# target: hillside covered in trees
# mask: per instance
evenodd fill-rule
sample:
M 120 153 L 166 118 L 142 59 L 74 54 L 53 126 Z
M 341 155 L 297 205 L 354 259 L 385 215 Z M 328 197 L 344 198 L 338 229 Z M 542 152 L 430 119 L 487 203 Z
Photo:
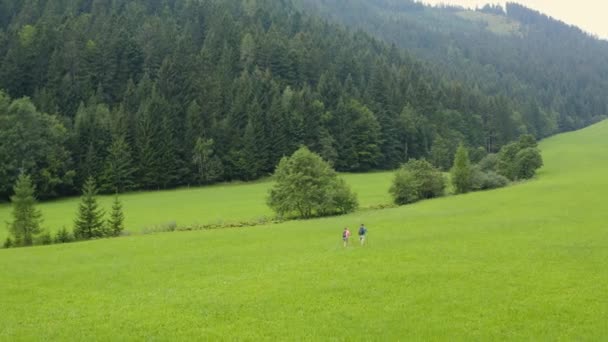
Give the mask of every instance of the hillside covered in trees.
M 511 99 L 511 110 L 518 112 L 511 124 L 516 126 L 518 117 L 523 116 L 528 132 L 541 138 L 558 132 L 577 129 L 598 121 L 608 115 L 608 99 L 605 95 L 608 91 L 608 41 L 600 40 L 574 27 L 516 3 L 507 3 L 505 8 L 498 5 L 488 5 L 475 11 L 453 6 L 430 7 L 411 0 L 294 0 L 302 9 L 336 20 L 354 29 L 360 29 L 401 48 L 405 48 L 417 57 L 429 61 L 437 66 L 443 76 L 453 80 L 457 80 L 487 95 L 493 96 L 502 95 Z
M 394 168 L 411 158 L 426 158 L 445 170 L 450 167 L 457 144 L 461 141 L 478 154 L 495 151 L 525 132 L 541 136 L 591 123 L 606 112 L 605 86 L 605 53 L 586 66 L 595 83 L 569 78 L 577 72 L 552 73 L 563 64 L 547 65 L 549 52 L 537 55 L 521 46 L 495 44 L 484 50 L 491 36 L 480 35 L 479 47 L 458 47 L 456 55 L 466 53 L 508 59 L 501 51 L 516 58 L 507 62 L 528 71 L 535 82 L 524 82 L 494 66 L 482 66 L 469 57 L 449 64 L 430 49 L 431 58 L 381 41 L 365 32 L 353 32 L 299 9 L 288 1 L 252 0 L 199 0 L 32 1 L 0 0 L 0 199 L 7 199 L 20 172 L 31 174 L 41 199 L 75 194 L 89 176 L 94 177 L 104 193 L 142 189 L 159 189 L 229 180 L 252 180 L 271 173 L 280 159 L 304 145 L 332 163 L 339 171 L 362 171 Z M 588 37 L 589 54 L 605 46 Z M 517 62 L 531 54 L 537 59 L 521 66 Z M 427 43 L 441 49 L 450 47 L 439 41 Z M 514 45 L 521 36 L 504 37 Z M 561 54 L 551 58 L 561 62 Z

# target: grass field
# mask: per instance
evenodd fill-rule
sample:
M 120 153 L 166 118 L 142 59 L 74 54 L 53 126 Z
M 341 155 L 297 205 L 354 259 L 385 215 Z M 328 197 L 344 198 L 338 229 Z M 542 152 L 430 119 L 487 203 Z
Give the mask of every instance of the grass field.
M 541 143 L 546 165 L 535 180 L 496 191 L 449 197 L 394 209 L 361 211 L 347 216 L 248 228 L 136 236 L 63 245 L 0 251 L 0 309 L 0 340 L 175 340 L 198 339 L 295 340 L 604 340 L 608 333 L 608 267 L 608 212 L 603 202 L 608 191 L 608 121 L 581 131 L 553 137 Z M 356 226 L 363 221 L 370 231 L 369 246 L 342 248 L 339 237 L 343 225 Z
M 172 222 L 182 225 L 187 225 L 196 223 L 203 224 L 255 220 L 266 217 L 272 217 L 273 213 L 266 204 L 267 193 L 272 184 L 270 180 L 251 183 L 224 184 L 206 187 L 153 192 L 133 193 L 120 196 L 124 206 L 126 230 L 135 233 Z M 360 206 L 363 208 L 392 202 L 388 192 L 392 178 L 390 171 L 364 174 L 347 174 L 341 175 L 359 195 Z M 72 229 L 78 206 L 79 197 L 39 204 L 44 218 L 43 226 L 53 232 L 63 227 Z M 5 223 L 11 219 L 11 206 L 3 203 L 0 207 L 0 242 L 5 240 L 8 233 Z M 108 213 L 111 208 L 113 196 L 100 196 L 100 203 Z

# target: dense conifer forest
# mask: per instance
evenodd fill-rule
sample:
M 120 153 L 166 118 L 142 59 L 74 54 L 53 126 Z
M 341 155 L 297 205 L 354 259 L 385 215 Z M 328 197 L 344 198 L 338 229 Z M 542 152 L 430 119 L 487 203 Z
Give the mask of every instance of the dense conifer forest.
M 601 40 L 581 30 L 516 3 L 507 3 L 504 8 L 498 5 L 487 5 L 474 11 L 454 6 L 429 7 L 410 0 L 294 0 L 299 6 L 307 11 L 339 21 L 352 29 L 360 29 L 401 48 L 405 48 L 416 57 L 426 60 L 435 65 L 444 78 L 462 82 L 485 94 L 493 96 L 502 95 L 511 99 L 511 110 L 518 112 L 510 124 L 518 124 L 518 117 L 523 116 L 528 132 L 541 138 L 558 132 L 578 129 L 604 118 L 608 112 L 608 100 L 605 95 L 608 91 L 608 41 Z
M 522 34 L 499 36 L 485 32 L 471 37 L 470 31 L 448 27 L 433 36 L 415 24 L 412 31 L 417 47 L 391 41 L 389 33 L 353 30 L 301 8 L 299 2 L 260 0 L 71 0 L 0 0 L 0 199 L 7 200 L 20 173 L 30 174 L 41 200 L 76 194 L 90 176 L 104 193 L 161 189 L 234 180 L 252 180 L 271 174 L 280 159 L 304 145 L 320 155 L 340 171 L 363 171 L 395 168 L 412 158 L 425 158 L 446 171 L 460 142 L 469 147 L 474 161 L 528 132 L 540 137 L 590 124 L 607 113 L 608 63 L 607 44 L 517 5 L 510 5 L 508 16 L 523 23 Z M 456 9 L 435 9 L 433 13 L 451 12 Z M 413 10 L 431 10 L 412 3 Z M 446 49 L 455 52 L 442 57 Z

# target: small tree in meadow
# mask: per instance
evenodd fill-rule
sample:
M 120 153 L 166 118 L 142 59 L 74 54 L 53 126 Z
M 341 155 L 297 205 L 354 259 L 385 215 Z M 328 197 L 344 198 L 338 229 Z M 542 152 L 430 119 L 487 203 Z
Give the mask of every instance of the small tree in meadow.
M 268 205 L 280 215 L 293 215 L 304 218 L 326 215 L 347 213 L 356 209 L 358 205 L 356 196 L 344 181 L 340 179 L 331 166 L 320 157 L 303 146 L 290 157 L 284 157 L 280 162 L 274 174 L 276 181 L 268 196 Z
M 83 189 L 83 191 L 74 228 L 74 234 L 77 239 L 87 239 L 103 237 L 105 235 L 103 218 L 104 214 L 103 210 L 99 208 L 97 201 L 97 190 L 95 180 L 90 176 L 85 183 Z
M 117 195 L 114 199 L 112 207 L 112 211 L 110 215 L 110 218 L 108 222 L 108 231 L 111 236 L 119 236 L 124 229 L 124 216 L 122 208 L 122 204 Z
M 41 226 L 42 218 L 42 214 L 36 207 L 35 189 L 30 177 L 22 173 L 18 178 L 14 188 L 14 196 L 11 197 L 13 221 L 9 223 L 9 231 L 14 239 L 7 245 L 12 246 L 29 246 L 33 245 L 35 237 L 43 232 Z
M 461 144 L 460 144 L 455 155 L 453 166 L 451 170 L 451 179 L 455 189 L 456 193 L 460 194 L 469 192 L 471 190 L 472 176 L 472 172 L 469 158 L 467 149 Z

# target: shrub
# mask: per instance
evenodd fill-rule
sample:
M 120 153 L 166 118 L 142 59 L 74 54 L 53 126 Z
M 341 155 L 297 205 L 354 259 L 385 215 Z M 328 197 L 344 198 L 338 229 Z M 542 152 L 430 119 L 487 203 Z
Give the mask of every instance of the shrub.
M 3 244 L 3 248 L 8 248 L 6 249 L 13 247 L 14 245 L 13 240 L 9 237 L 8 236 Z
M 400 205 L 414 202 L 420 200 L 438 197 L 443 195 L 445 190 L 445 180 L 441 172 L 439 171 L 428 162 L 424 160 L 417 160 L 413 159 L 404 165 L 396 172 L 394 180 L 390 190 L 392 196 L 395 203 Z
M 517 179 L 529 179 L 534 177 L 537 169 L 543 166 L 543 162 L 542 157 L 538 149 L 533 147 L 529 147 L 522 150 L 517 153 L 515 163 L 515 170 Z
M 485 172 L 481 170 L 478 166 L 472 168 L 472 190 L 476 191 L 481 190 L 487 190 L 499 188 L 507 186 L 509 184 L 509 180 L 505 177 L 493 171 L 489 171 Z
M 47 231 L 43 233 L 36 239 L 36 245 L 49 245 L 53 243 L 53 240 L 51 235 L 50 232 Z
M 390 189 L 390 192 L 393 198 L 395 204 L 400 205 L 408 204 L 415 202 L 419 200 L 418 191 L 419 183 L 411 172 L 405 168 L 401 168 L 395 173 L 395 177 L 392 185 Z
M 497 170 L 498 160 L 498 156 L 495 154 L 489 154 L 479 161 L 478 165 L 481 170 L 481 171 L 486 172 L 491 171 L 496 172 Z
M 68 243 L 73 241 L 74 239 L 73 235 L 64 227 L 62 229 L 57 232 L 55 236 L 54 243 Z
M 488 154 L 485 148 L 480 146 L 476 148 L 469 151 L 469 155 L 471 163 L 478 163 L 486 157 L 488 156 Z
M 524 179 L 532 178 L 535 174 L 537 169 L 543 165 L 542 157 L 536 143 L 535 138 L 529 135 L 523 135 L 518 142 L 514 142 L 504 146 L 499 153 L 498 158 L 497 172 L 511 180 Z

